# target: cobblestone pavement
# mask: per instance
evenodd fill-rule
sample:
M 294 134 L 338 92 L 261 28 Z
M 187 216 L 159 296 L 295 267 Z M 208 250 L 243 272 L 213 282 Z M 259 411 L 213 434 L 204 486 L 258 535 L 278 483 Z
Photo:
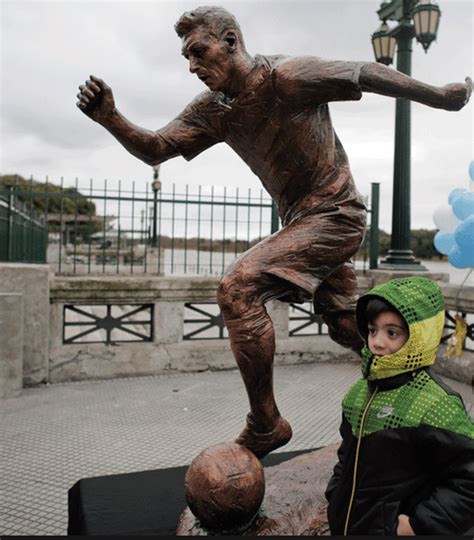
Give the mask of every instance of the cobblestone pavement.
M 246 396 L 238 371 L 210 372 L 50 385 L 24 390 L 21 397 L 3 400 L 1 426 L 1 508 L 0 535 L 65 535 L 67 526 L 67 491 L 80 478 L 171 467 L 188 464 L 203 448 L 215 443 L 233 440 L 242 427 L 247 410 Z M 282 451 L 316 448 L 337 441 L 342 396 L 359 374 L 356 364 L 319 364 L 275 367 L 275 384 L 278 406 L 294 428 L 294 438 Z M 446 381 L 462 395 L 473 412 L 473 388 L 455 381 Z

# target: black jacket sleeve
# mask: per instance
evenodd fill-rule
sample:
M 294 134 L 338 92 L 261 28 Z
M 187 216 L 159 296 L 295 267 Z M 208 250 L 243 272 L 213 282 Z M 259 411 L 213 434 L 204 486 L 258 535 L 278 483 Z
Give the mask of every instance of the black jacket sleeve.
M 436 480 L 436 486 L 428 497 L 419 503 L 410 517 L 410 522 L 416 534 L 457 535 L 464 533 L 474 525 L 474 425 L 461 404 L 457 405 L 451 401 L 449 408 L 438 408 L 441 414 L 450 416 L 449 422 L 454 430 L 423 424 L 418 427 L 420 451 L 428 466 Z M 438 423 L 443 425 L 443 420 Z
M 337 452 L 338 460 L 334 468 L 332 477 L 331 477 L 325 492 L 325 498 L 329 501 L 340 480 L 340 479 L 345 457 L 349 443 L 348 437 L 343 435 L 347 432 L 347 427 L 348 423 L 343 414 L 341 426 L 339 431 L 342 437 L 342 441 L 339 447 Z

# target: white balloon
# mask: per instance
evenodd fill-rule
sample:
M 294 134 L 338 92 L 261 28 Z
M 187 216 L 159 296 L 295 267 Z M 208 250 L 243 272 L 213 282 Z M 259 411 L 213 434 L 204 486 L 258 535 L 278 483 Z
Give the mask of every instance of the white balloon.
M 438 206 L 435 210 L 433 214 L 433 220 L 438 229 L 444 232 L 449 233 L 453 233 L 457 227 L 461 222 L 454 214 L 451 205 L 447 204 L 443 204 Z

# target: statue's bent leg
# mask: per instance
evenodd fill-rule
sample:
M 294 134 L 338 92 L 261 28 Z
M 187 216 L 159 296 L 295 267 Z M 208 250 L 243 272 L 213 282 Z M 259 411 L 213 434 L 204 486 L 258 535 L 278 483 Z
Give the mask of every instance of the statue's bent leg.
M 259 458 L 290 441 L 292 433 L 290 425 L 281 417 L 275 401 L 273 389 L 273 361 L 275 350 L 275 338 L 273 324 L 264 305 L 264 301 L 269 298 L 269 291 L 273 290 L 272 297 L 278 294 L 273 283 L 268 282 L 264 274 L 256 275 L 245 270 L 245 263 L 225 275 L 219 287 L 218 300 L 229 334 L 231 348 L 235 357 L 249 398 L 250 412 L 247 418 L 247 425 L 235 441 L 251 449 Z
M 314 300 L 315 312 L 321 314 L 324 321 L 328 326 L 330 336 L 334 341 L 343 346 L 351 349 L 359 353 L 363 346 L 363 341 L 358 332 L 356 323 L 355 310 L 357 287 L 357 282 L 355 272 L 351 263 L 347 262 L 339 267 L 329 276 L 324 280 L 315 293 Z
M 291 427 L 281 416 L 276 405 L 273 390 L 273 359 L 275 351 L 275 338 L 273 325 L 264 305 L 267 300 L 279 298 L 289 302 L 299 302 L 316 298 L 327 301 L 327 305 L 320 313 L 324 313 L 334 339 L 349 346 L 357 346 L 358 335 L 353 333 L 353 309 L 355 302 L 355 276 L 350 264 L 346 263 L 357 250 L 362 241 L 365 222 L 363 209 L 344 208 L 335 212 L 308 215 L 292 222 L 251 248 L 230 266 L 223 278 L 218 291 L 218 302 L 229 332 L 230 342 L 249 397 L 250 409 L 246 427 L 236 440 L 261 457 L 284 444 L 291 438 Z

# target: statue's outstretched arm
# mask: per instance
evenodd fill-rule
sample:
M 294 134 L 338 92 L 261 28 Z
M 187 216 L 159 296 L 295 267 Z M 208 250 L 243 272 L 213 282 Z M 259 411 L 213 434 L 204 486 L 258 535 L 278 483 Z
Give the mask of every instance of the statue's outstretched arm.
M 467 76 L 465 83 L 454 83 L 439 87 L 429 85 L 408 76 L 398 71 L 378 63 L 373 62 L 364 64 L 360 70 L 359 83 L 362 91 L 375 93 L 388 96 L 402 98 L 415 101 L 432 107 L 455 111 L 460 110 L 469 100 L 472 90 L 472 80 Z
M 155 165 L 180 154 L 172 146 L 168 144 L 160 134 L 136 126 L 124 117 L 115 106 L 112 89 L 102 80 L 92 75 L 86 84 L 79 87 L 77 107 L 85 114 L 104 127 L 131 153 L 149 165 Z

